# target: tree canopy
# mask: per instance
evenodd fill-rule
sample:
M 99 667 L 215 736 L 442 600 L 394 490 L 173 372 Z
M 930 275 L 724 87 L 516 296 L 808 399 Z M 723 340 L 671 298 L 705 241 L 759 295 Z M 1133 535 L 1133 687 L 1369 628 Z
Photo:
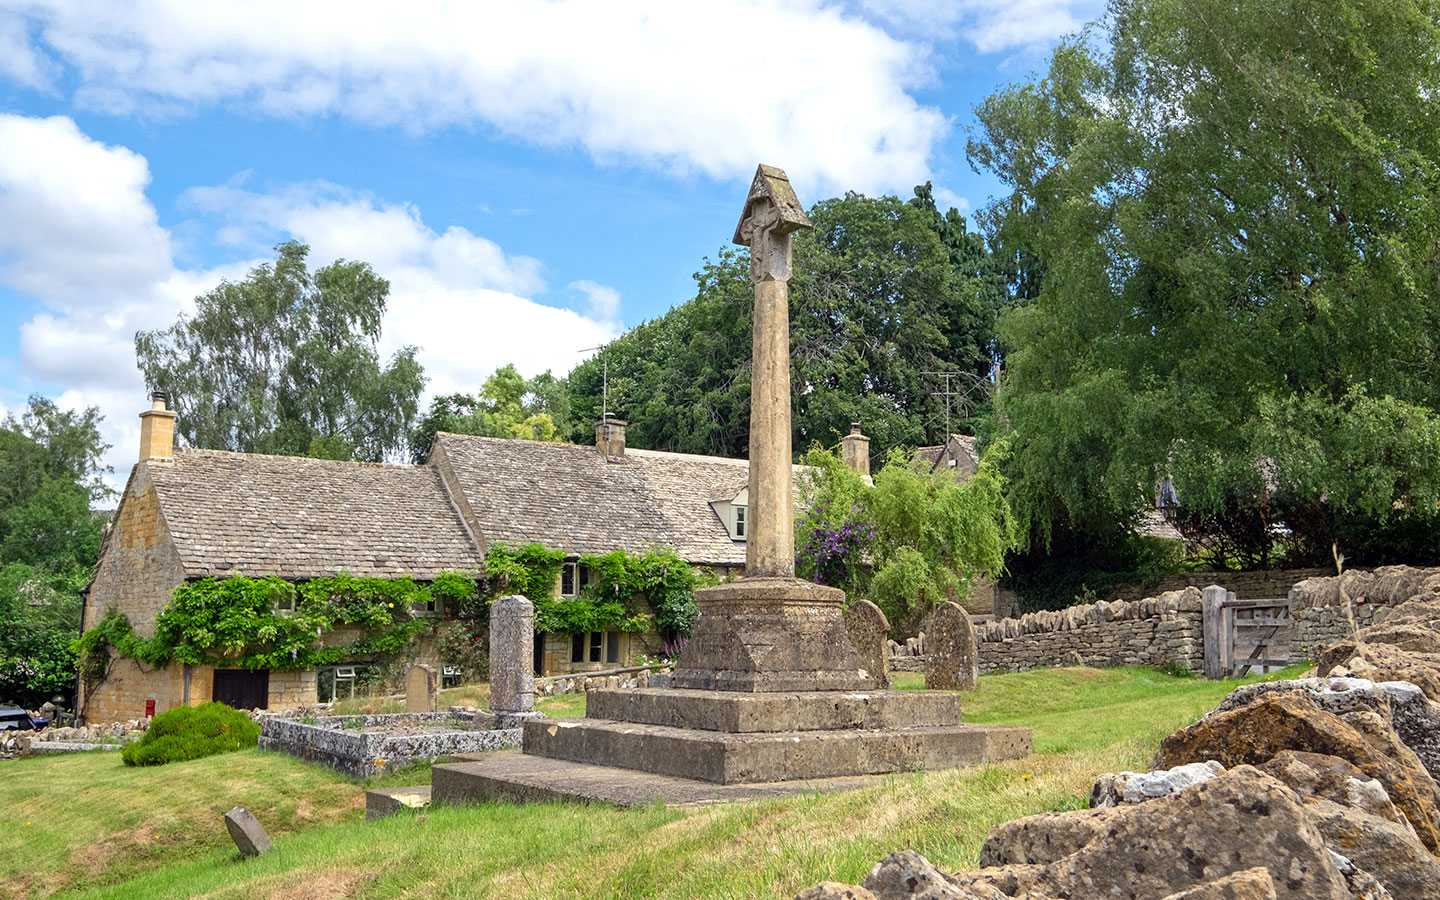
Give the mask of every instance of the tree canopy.
M 963 599 L 977 575 L 1000 573 L 1018 535 L 1006 497 L 998 464 L 1006 450 L 995 444 L 983 455 L 975 475 L 961 482 L 948 470 L 934 472 L 907 453 L 896 450 L 869 484 L 832 451 L 813 446 L 806 452 L 798 482 L 801 500 L 796 526 L 797 575 L 844 589 L 851 598 L 869 598 L 883 610 L 898 633 L 911 633 L 925 613 L 947 599 Z
M 254 268 L 243 281 L 225 282 L 196 298 L 196 315 L 181 318 L 169 328 L 136 333 L 137 363 L 150 386 L 169 391 L 178 414 L 178 439 L 191 447 L 378 461 L 405 452 L 425 378 L 414 347 L 403 347 L 382 367 L 377 348 L 390 285 L 364 262 L 339 260 L 313 272 L 306 265 L 308 246 L 291 241 L 277 246 L 277 260 Z
M 105 500 L 113 494 L 102 478 L 110 469 L 99 462 L 107 448 L 99 434 L 100 414 L 94 406 L 78 412 L 61 409 L 48 398 L 33 395 L 19 418 L 10 416 L 0 423 L 0 624 L 0 701 L 22 702 L 33 708 L 55 694 L 70 695 L 75 683 L 75 658 L 69 646 L 78 635 L 81 603 L 79 592 L 97 560 L 104 527 L 103 516 L 90 510 L 91 503 Z
M 478 395 L 454 394 L 434 398 L 428 411 L 412 430 L 409 438 L 410 456 L 413 462 L 422 463 L 427 459 L 437 432 L 546 441 L 561 441 L 568 421 L 568 395 L 564 382 L 548 371 L 528 380 L 522 377 L 512 363 L 497 369 L 485 382 Z
M 790 306 L 795 439 L 798 447 L 815 440 L 830 444 L 859 420 L 878 449 L 941 439 L 945 430 L 944 401 L 933 394 L 945 384 L 936 372 L 955 372 L 974 381 L 986 378 L 991 366 L 994 314 L 1006 295 L 978 236 L 968 232 L 958 211 L 940 214 L 928 184 L 910 202 L 852 194 L 819 202 L 809 211 L 815 230 L 796 234 Z M 600 415 L 603 371 L 608 364 L 610 411 L 629 421 L 627 441 L 646 448 L 737 457 L 747 454 L 753 297 L 745 253 L 726 249 L 696 273 L 697 296 L 618 338 L 568 376 L 572 409 L 570 438 L 581 442 Z M 956 414 L 953 430 L 970 427 L 967 416 Z
M 981 219 L 998 258 L 1015 263 L 1007 274 L 1017 303 L 1000 321 L 1008 361 L 999 396 L 1011 441 L 1012 499 L 1030 534 L 1043 540 L 1056 526 L 1096 533 L 1122 526 L 1150 502 L 1159 479 L 1172 477 L 1185 514 L 1232 531 L 1231 562 L 1265 565 L 1282 537 L 1297 556 L 1328 557 L 1330 541 L 1373 544 L 1373 537 L 1422 525 L 1432 555 L 1440 488 L 1439 297 L 1440 178 L 1440 38 L 1435 5 L 1420 0 L 1114 0 L 1103 26 L 1059 46 L 1043 78 L 997 92 L 980 105 L 970 158 L 1013 188 L 986 208 Z

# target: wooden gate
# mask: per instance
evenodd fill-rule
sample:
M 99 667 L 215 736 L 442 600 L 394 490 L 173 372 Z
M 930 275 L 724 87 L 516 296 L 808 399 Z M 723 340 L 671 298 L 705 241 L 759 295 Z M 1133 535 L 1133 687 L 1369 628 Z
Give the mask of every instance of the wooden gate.
M 1233 593 L 1212 585 L 1204 590 L 1205 675 L 1209 678 L 1243 677 L 1255 669 L 1265 673 L 1289 665 L 1289 642 L 1291 627 L 1289 598 L 1238 600 Z
M 268 670 L 229 670 L 215 669 L 214 674 L 212 692 L 212 700 L 224 703 L 238 709 L 268 709 Z

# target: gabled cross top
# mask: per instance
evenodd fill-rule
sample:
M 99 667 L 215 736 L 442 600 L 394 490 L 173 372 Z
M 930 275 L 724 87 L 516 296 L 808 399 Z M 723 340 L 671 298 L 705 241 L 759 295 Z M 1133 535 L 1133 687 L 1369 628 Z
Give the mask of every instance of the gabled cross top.
M 751 248 L 751 282 L 772 281 L 788 281 L 791 274 L 790 234 L 796 230 L 813 227 L 805 213 L 784 171 L 777 167 L 762 165 L 758 167 L 749 192 L 743 213 L 734 237 L 734 243 Z

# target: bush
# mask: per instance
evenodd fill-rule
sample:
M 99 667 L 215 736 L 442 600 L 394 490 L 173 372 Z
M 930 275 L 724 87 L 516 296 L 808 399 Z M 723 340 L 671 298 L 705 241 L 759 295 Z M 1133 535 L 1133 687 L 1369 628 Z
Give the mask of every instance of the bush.
M 172 762 L 190 760 L 256 746 L 260 727 L 246 714 L 220 702 L 210 702 L 196 707 L 179 707 L 155 716 L 141 740 L 123 747 L 122 758 L 126 765 L 135 766 L 161 765 Z

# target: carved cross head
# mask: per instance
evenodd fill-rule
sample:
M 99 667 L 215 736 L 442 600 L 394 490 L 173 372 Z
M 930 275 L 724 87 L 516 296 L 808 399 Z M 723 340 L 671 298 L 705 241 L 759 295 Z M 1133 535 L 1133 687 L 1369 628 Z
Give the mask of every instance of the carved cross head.
M 791 274 L 790 234 L 799 229 L 812 227 L 783 170 L 771 166 L 759 165 L 733 240 L 737 244 L 751 248 L 751 282 L 771 280 L 788 281 Z

